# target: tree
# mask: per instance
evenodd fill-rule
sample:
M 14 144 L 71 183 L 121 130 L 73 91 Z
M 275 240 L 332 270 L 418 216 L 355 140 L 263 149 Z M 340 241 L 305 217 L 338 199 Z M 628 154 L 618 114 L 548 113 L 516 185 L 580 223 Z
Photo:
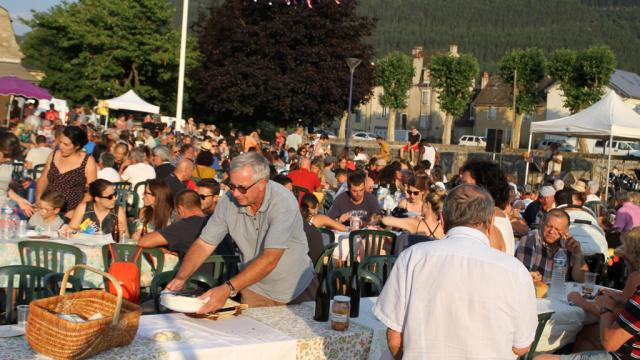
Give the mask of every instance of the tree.
M 387 136 L 387 141 L 395 141 L 395 123 L 397 110 L 407 108 L 408 92 L 411 88 L 414 70 L 411 57 L 405 54 L 398 52 L 392 52 L 380 61 L 377 68 L 377 81 L 383 88 L 383 93 L 379 100 L 381 106 L 389 108 L 389 114 Z
M 516 149 L 520 147 L 521 128 L 525 114 L 530 114 L 535 112 L 537 103 L 543 98 L 538 85 L 544 79 L 546 70 L 546 59 L 543 51 L 538 48 L 528 48 L 524 50 L 520 49 L 515 49 L 506 54 L 500 61 L 499 68 L 500 75 L 505 82 L 514 88 L 514 80 L 516 83 L 516 109 L 514 109 L 516 115 L 512 125 L 512 131 L 511 146 Z
M 179 32 L 170 24 L 174 10 L 165 0 L 80 0 L 76 2 L 64 2 L 45 12 L 35 12 L 32 20 L 22 20 L 34 30 L 26 34 L 22 47 L 27 62 L 44 71 L 46 75 L 41 84 L 52 91 L 54 96 L 70 100 L 74 103 L 89 105 L 98 100 L 120 95 L 128 89 L 133 89 L 142 97 L 151 102 L 158 104 L 165 110 L 174 109 L 178 67 Z M 192 66 L 197 58 L 194 46 L 189 46 L 187 67 Z
M 309 8 L 305 5 L 288 5 L 283 1 L 274 1 L 270 4 L 265 1 L 235 0 L 211 5 L 208 19 L 201 19 L 195 29 L 203 57 L 202 66 L 191 73 L 197 89 L 196 104 L 199 111 L 233 121 L 245 127 L 254 126 L 259 119 L 281 126 L 291 125 L 299 122 L 305 125 L 330 124 L 344 112 L 348 104 L 349 79 L 350 73 L 345 59 L 351 57 L 362 59 L 362 64 L 354 71 L 353 106 L 367 99 L 373 86 L 372 47 L 363 41 L 370 35 L 374 25 L 372 20 L 356 15 L 356 1 L 343 2 L 323 1 Z
M 443 129 L 442 144 L 450 144 L 453 120 L 454 117 L 462 116 L 468 105 L 472 94 L 472 84 L 474 79 L 478 76 L 479 70 L 479 65 L 477 60 L 471 54 L 462 54 L 457 57 L 447 54 L 433 56 L 429 68 L 432 85 L 438 92 L 438 100 L 441 108 L 445 113 L 445 119 Z
M 552 78 L 559 82 L 559 87 L 563 92 L 565 97 L 564 106 L 574 114 L 586 108 L 601 99 L 611 76 L 615 70 L 616 62 L 615 56 L 608 46 L 595 46 L 581 52 L 565 49 L 555 51 L 551 56 L 549 67 L 549 72 Z M 586 140 L 580 138 L 580 152 L 588 152 Z

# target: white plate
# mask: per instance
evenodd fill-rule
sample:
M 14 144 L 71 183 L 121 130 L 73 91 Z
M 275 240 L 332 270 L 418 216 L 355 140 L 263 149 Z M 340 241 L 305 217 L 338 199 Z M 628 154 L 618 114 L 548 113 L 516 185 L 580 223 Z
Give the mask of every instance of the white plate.
M 14 325 L 6 325 L 4 326 L 0 326 L 0 338 L 14 337 L 24 335 L 26 331 L 22 328 Z
M 176 312 L 189 313 L 195 313 L 199 310 L 201 306 L 205 304 L 205 301 L 194 297 L 181 296 L 166 293 L 161 295 L 161 304 L 168 309 Z

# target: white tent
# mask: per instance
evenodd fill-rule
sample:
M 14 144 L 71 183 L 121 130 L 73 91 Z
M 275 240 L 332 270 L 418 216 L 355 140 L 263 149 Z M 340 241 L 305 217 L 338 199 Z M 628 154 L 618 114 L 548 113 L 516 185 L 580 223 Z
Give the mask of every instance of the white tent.
M 159 113 L 159 106 L 154 105 L 149 103 L 145 101 L 136 94 L 133 90 L 129 90 L 124 94 L 112 99 L 106 100 L 110 109 L 121 110 L 119 109 L 137 111 L 148 113 L 157 114 Z
M 603 98 L 586 109 L 570 116 L 558 119 L 532 123 L 528 150 L 530 153 L 533 133 L 557 134 L 562 135 L 605 139 L 609 139 L 610 148 L 614 138 L 621 139 L 640 139 L 640 114 L 636 113 L 631 107 L 623 102 L 622 98 L 613 91 L 609 91 Z M 610 171 L 611 163 L 611 149 L 609 149 L 607 172 L 607 178 Z M 525 182 L 528 176 L 529 163 L 527 163 L 525 174 Z M 608 180 L 605 192 L 605 198 L 608 198 Z

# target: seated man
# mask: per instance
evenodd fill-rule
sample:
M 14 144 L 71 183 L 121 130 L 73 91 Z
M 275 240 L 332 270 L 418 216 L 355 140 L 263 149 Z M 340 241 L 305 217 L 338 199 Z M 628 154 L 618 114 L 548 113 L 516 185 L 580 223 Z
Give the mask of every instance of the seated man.
M 578 360 L 582 359 L 597 360 L 638 359 L 640 344 L 640 289 L 626 302 L 623 309 L 620 313 L 616 307 L 616 300 L 606 294 L 598 297 L 595 302 L 600 310 L 600 333 L 602 343 L 604 350 L 587 352 L 567 355 L 542 355 L 535 358 L 537 360 Z
M 177 195 L 175 201 L 175 205 L 178 215 L 178 220 L 172 224 L 159 230 L 148 233 L 139 239 L 138 246 L 145 248 L 167 247 L 170 250 L 178 253 L 179 258 L 182 260 L 193 242 L 198 238 L 202 230 L 207 223 L 209 216 L 204 213 L 201 208 L 201 202 L 198 193 L 192 190 L 184 190 Z M 216 248 L 215 254 L 225 255 L 233 253 L 229 246 L 223 242 L 220 246 Z M 200 270 L 203 271 L 209 270 L 201 267 Z
M 608 253 L 608 244 L 604 232 L 600 226 L 598 221 L 591 209 L 580 205 L 581 201 L 575 196 L 580 196 L 573 188 L 573 184 L 570 188 L 566 188 L 556 193 L 555 197 L 558 208 L 563 210 L 570 216 L 570 223 L 569 232 L 574 238 L 580 242 L 581 248 L 584 255 L 590 255 L 600 253 L 606 257 Z
M 335 219 L 339 222 L 344 223 L 348 222 L 351 216 L 351 212 L 357 210 L 364 211 L 363 221 L 369 222 L 371 215 L 379 213 L 381 209 L 375 196 L 371 193 L 365 191 L 365 176 L 360 172 L 354 172 L 349 177 L 347 181 L 348 185 L 348 191 L 342 193 L 336 197 L 327 215 L 331 218 Z
M 220 189 L 220 184 L 216 180 L 212 179 L 201 179 L 197 184 L 197 191 L 200 197 L 201 201 L 201 205 L 202 209 L 205 214 L 210 215 L 215 211 L 215 208 L 219 199 Z
M 194 165 L 192 161 L 188 159 L 180 159 L 176 164 L 174 171 L 164 178 L 165 183 L 169 186 L 173 195 L 175 196 L 183 190 L 188 189 L 195 190 L 195 185 L 192 189 L 190 183 L 192 183 L 191 177 L 193 170 Z
M 539 229 L 531 230 L 528 234 L 521 238 L 519 246 L 516 251 L 516 256 L 531 273 L 534 278 L 541 278 L 546 281 L 551 279 L 554 262 L 553 261 L 554 257 L 559 251 L 564 252 L 565 258 L 569 260 L 566 265 L 567 269 L 567 275 L 571 274 L 572 279 L 577 282 L 584 282 L 584 273 L 588 271 L 579 242 L 569 235 L 569 227 L 570 219 L 566 212 L 560 209 L 551 209 L 546 215 L 543 220 Z

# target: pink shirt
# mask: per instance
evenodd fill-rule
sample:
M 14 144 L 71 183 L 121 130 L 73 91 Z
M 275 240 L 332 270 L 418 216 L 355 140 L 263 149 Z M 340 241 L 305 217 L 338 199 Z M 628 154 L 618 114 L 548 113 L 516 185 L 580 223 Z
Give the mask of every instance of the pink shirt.
M 618 210 L 616 214 L 616 218 L 615 222 L 614 227 L 622 233 L 624 233 L 636 226 L 640 226 L 640 207 L 636 205 L 631 202 L 625 202 Z

